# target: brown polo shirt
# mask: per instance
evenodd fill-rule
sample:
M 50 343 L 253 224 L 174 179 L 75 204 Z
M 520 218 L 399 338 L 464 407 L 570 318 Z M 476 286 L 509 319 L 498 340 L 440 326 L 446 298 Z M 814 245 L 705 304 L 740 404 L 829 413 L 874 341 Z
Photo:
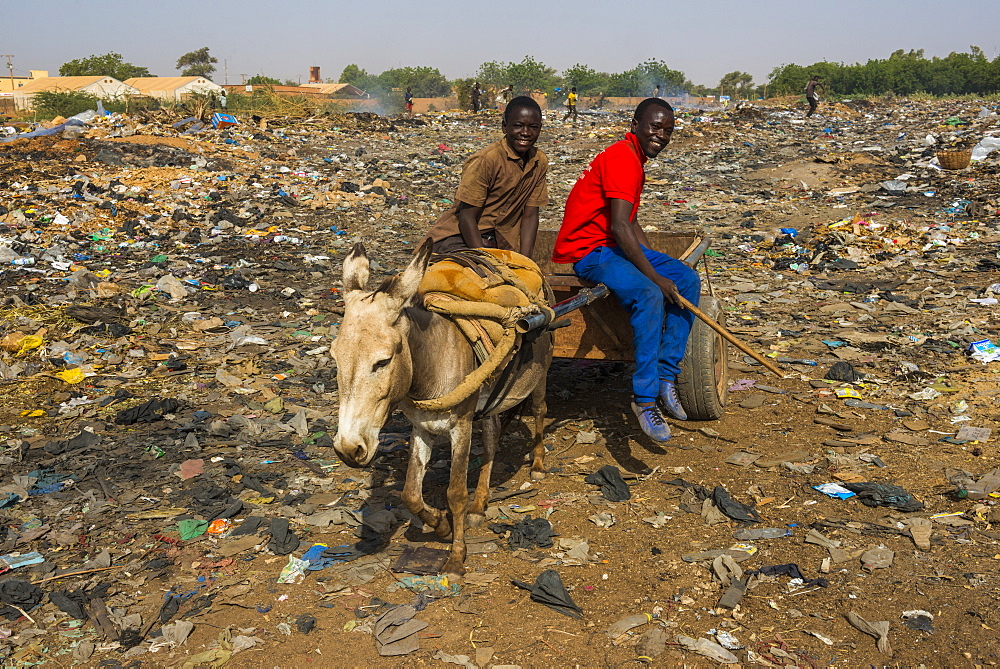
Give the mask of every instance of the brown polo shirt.
M 504 138 L 473 154 L 465 163 L 453 205 L 442 215 L 431 229 L 429 235 L 435 242 L 460 233 L 457 213 L 460 202 L 483 209 L 477 225 L 481 231 L 495 230 L 512 249 L 518 249 L 521 218 L 526 207 L 541 207 L 548 204 L 547 174 L 548 158 L 542 151 L 533 147 L 523 169 L 520 164 L 520 156 L 510 148 Z

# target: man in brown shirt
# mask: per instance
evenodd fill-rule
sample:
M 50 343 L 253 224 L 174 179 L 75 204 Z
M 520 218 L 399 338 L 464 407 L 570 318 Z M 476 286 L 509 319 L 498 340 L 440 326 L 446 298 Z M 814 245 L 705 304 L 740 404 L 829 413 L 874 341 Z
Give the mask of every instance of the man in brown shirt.
M 530 256 L 533 248 L 538 225 L 540 207 L 548 204 L 547 175 L 548 160 L 545 154 L 534 146 L 540 133 L 542 120 L 540 106 L 530 97 L 522 96 L 512 99 L 505 109 L 502 125 L 504 138 L 473 154 L 464 164 L 454 203 L 438 220 L 429 233 L 437 253 L 449 252 L 462 248 L 490 247 L 511 250 Z

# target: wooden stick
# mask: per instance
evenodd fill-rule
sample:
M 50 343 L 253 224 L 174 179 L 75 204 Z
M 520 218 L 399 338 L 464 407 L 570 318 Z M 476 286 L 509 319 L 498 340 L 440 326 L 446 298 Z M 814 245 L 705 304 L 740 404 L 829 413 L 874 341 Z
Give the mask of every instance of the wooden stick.
M 69 577 L 79 575 L 102 571 L 118 568 L 120 566 L 114 565 L 102 568 L 97 568 L 74 572 L 67 573 L 50 577 L 33 582 L 31 583 L 36 585 L 50 581 Z
M 722 336 L 726 340 L 761 364 L 767 369 L 779 377 L 784 376 L 781 370 L 763 356 L 749 348 L 748 346 L 739 340 L 721 325 L 715 321 L 693 304 L 682 296 L 677 295 L 683 307 L 689 310 Z
M 31 617 L 25 610 L 18 606 L 14 604 L 10 604 L 10 606 L 18 611 L 33 624 L 37 624 L 34 618 Z

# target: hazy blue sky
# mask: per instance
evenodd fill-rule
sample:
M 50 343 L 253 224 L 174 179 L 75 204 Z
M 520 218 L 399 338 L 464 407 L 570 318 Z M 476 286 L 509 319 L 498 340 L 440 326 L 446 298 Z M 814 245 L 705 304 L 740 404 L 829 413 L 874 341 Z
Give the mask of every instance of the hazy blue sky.
M 161 0 L 153 3 L 142 0 L 0 0 L 0 54 L 14 54 L 15 74 L 26 75 L 29 69 L 49 69 L 53 75 L 66 60 L 114 51 L 160 76 L 176 76 L 175 61 L 181 54 L 207 45 L 219 62 L 215 81 L 225 83 L 224 60 L 228 61 L 228 82 L 239 83 L 241 74 L 307 79 L 309 65 L 321 65 L 324 78 L 338 76 L 346 64 L 355 63 L 374 74 L 399 65 L 426 65 L 439 68 L 448 78 L 472 76 L 480 63 L 491 60 L 518 61 L 527 54 L 559 70 L 580 62 L 604 71 L 623 71 L 648 58 L 662 59 L 697 84 L 715 85 L 723 74 L 735 70 L 748 71 L 762 84 L 773 67 L 788 62 L 807 64 L 821 60 L 854 62 L 887 57 L 894 49 L 925 49 L 927 56 L 942 56 L 977 45 L 993 60 L 1000 49 L 1000 0 L 843 0 L 817 3 L 806 0 L 697 0 L 679 3 L 660 0 L 514 0 L 491 2 L 476 0 L 413 1 L 225 0 Z M 6 74 L 6 59 L 2 59 L 0 74 Z

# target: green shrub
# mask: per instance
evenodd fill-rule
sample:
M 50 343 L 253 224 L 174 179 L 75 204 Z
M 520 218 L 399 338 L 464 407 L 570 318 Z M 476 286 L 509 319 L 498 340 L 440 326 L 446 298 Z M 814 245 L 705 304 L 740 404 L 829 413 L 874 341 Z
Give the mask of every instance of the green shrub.
M 69 117 L 88 110 L 96 110 L 99 98 L 92 94 L 81 91 L 45 91 L 34 94 L 33 105 L 38 116 L 52 118 L 58 116 Z

